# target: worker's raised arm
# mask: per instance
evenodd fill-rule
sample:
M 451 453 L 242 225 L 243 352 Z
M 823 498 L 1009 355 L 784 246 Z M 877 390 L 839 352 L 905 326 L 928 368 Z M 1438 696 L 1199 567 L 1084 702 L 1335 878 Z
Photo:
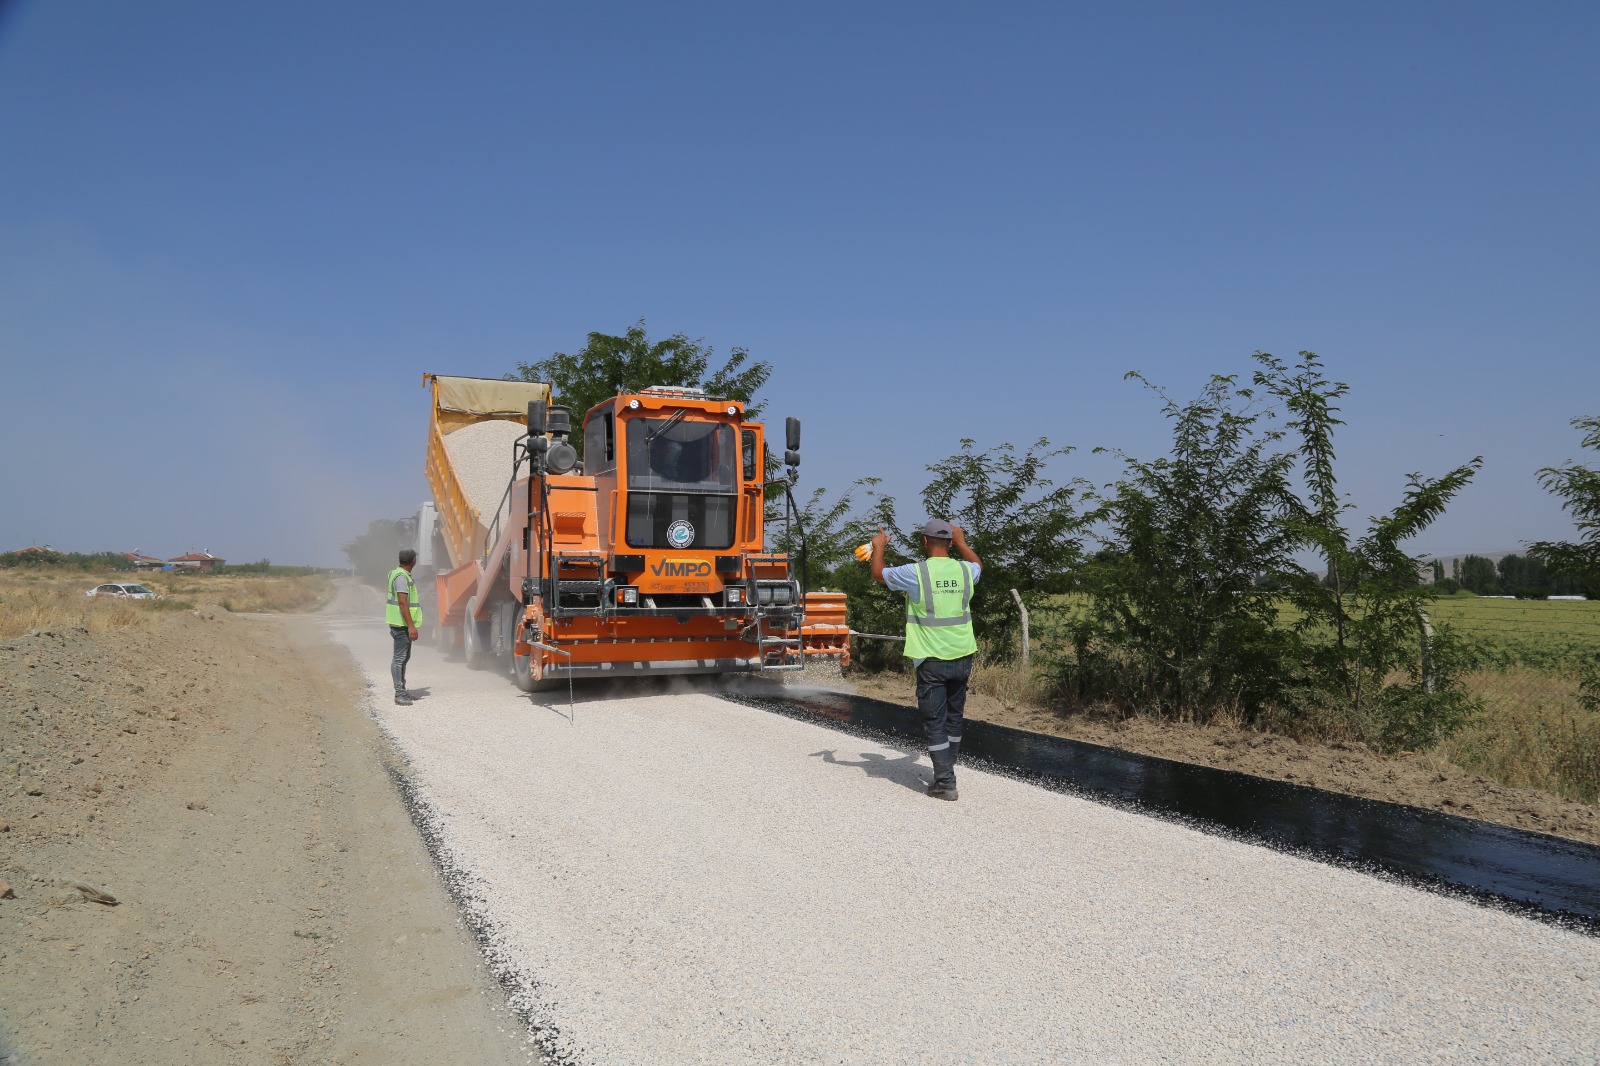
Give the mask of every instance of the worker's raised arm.
M 968 545 L 961 527 L 952 524 L 952 546 L 964 561 L 976 564 L 981 568 L 983 563 L 975 551 Z
M 874 581 L 884 584 L 884 559 L 888 541 L 888 535 L 881 525 L 871 541 L 872 554 L 871 559 L 871 576 Z

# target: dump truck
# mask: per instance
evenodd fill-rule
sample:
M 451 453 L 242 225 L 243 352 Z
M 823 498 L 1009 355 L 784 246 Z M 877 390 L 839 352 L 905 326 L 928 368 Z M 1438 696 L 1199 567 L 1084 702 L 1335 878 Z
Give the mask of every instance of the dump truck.
M 768 446 L 763 424 L 745 419 L 746 404 L 685 387 L 661 386 L 620 393 L 588 410 L 575 430 L 569 409 L 554 402 L 549 384 L 428 374 L 422 379 L 433 399 L 424 471 L 434 499 L 418 529 L 437 568 L 431 624 L 434 639 L 475 667 L 506 670 L 526 692 L 557 680 L 649 675 L 798 671 L 819 660 L 849 664 L 849 636 L 843 594 L 803 588 L 804 533 L 791 491 L 799 461 L 799 421 L 786 421 L 785 475 L 769 471 L 797 557 L 768 548 Z M 573 432 L 582 432 L 583 461 L 579 463 Z

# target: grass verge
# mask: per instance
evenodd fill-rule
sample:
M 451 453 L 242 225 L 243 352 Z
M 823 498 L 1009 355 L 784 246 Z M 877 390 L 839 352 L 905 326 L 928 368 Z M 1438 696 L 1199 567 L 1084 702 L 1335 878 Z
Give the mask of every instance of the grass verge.
M 1497 669 L 1479 669 L 1465 677 L 1467 692 L 1482 701 L 1484 710 L 1459 732 L 1440 743 L 1436 752 L 1454 763 L 1510 786 L 1539 788 L 1578 802 L 1593 803 L 1600 799 L 1600 713 L 1584 707 L 1577 679 L 1556 672 L 1518 665 Z
M 280 612 L 312 609 L 326 600 L 331 587 L 323 576 L 65 574 L 21 569 L 0 572 L 0 639 L 9 639 L 36 629 L 75 627 L 97 632 L 148 625 L 164 613 L 211 602 L 235 612 Z M 143 584 L 164 597 L 158 600 L 134 600 L 118 597 L 87 597 L 84 592 L 106 581 Z

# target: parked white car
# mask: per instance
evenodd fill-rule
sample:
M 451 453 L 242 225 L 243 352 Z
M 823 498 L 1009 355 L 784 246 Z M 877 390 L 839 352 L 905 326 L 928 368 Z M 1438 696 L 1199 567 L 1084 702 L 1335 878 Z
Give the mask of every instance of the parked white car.
M 161 597 L 145 586 L 137 584 L 105 583 L 87 591 L 86 595 L 91 597 L 100 596 L 108 596 L 138 599 L 157 599 Z

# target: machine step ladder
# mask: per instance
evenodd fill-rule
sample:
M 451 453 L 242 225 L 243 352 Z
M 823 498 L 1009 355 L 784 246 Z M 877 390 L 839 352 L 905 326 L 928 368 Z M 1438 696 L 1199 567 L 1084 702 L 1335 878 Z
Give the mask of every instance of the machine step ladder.
M 757 612 L 752 623 L 757 653 L 758 667 L 761 673 L 795 672 L 803 671 L 805 663 L 802 642 L 798 636 L 788 637 L 768 632 L 763 625 L 765 616 Z

